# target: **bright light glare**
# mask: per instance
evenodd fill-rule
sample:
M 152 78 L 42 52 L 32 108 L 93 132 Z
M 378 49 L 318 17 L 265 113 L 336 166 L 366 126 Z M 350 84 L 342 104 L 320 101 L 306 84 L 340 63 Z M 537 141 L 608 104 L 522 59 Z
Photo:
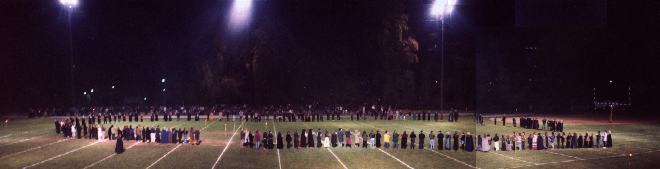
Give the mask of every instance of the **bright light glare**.
M 72 8 L 77 6 L 79 2 L 78 0 L 59 0 L 60 3 L 65 6 L 69 8 Z
M 94 91 L 94 89 L 91 89 L 90 92 L 93 93 Z
M 251 14 L 251 9 L 253 1 L 254 0 L 234 0 L 231 11 L 230 16 L 229 29 L 233 32 L 242 30 L 244 27 L 248 25 Z
M 113 89 L 116 87 L 114 85 L 110 87 Z
M 87 95 L 87 94 L 86 90 L 84 93 L 83 91 L 83 95 Z
M 165 83 L 166 81 L 165 77 L 164 79 L 163 77 L 161 80 L 161 83 Z
M 443 16 L 451 14 L 457 2 L 457 0 L 435 0 L 431 8 L 431 15 L 435 17 L 443 17 Z

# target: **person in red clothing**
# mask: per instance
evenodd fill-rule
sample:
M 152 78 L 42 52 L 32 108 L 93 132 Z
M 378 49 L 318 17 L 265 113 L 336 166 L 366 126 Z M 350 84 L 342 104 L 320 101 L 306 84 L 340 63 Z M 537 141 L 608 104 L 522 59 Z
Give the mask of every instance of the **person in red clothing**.
M 260 145 L 261 141 L 261 137 L 262 139 L 261 135 L 257 129 L 255 136 L 255 139 L 256 149 L 259 149 L 261 144 Z

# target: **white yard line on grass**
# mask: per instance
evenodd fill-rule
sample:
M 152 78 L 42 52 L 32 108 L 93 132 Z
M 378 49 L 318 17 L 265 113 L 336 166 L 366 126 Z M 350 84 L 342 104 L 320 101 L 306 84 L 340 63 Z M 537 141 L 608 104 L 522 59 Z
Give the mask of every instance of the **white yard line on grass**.
M 542 163 L 538 163 L 534 165 L 526 165 L 515 167 L 512 168 L 530 167 L 533 166 L 537 166 L 551 164 L 567 163 L 572 162 L 580 161 L 597 160 L 613 158 L 619 158 L 631 156 L 636 155 L 652 153 L 656 152 L 660 152 L 660 149 L 656 150 L 653 150 L 644 152 L 636 153 L 622 154 L 609 156 L 594 158 L 585 159 L 577 160 L 569 160 L 550 162 Z
M 85 169 L 92 167 L 102 162 L 115 156 L 117 154 L 115 153 L 112 154 L 104 158 L 89 165 L 84 168 Z M 131 148 L 139 144 L 139 142 L 137 142 L 132 145 L 126 148 L 126 150 Z M 175 128 L 181 124 L 173 126 L 173 128 Z M 159 125 L 162 123 L 157 123 L 157 125 Z
M 479 169 L 478 167 L 474 166 L 471 165 L 465 162 L 459 160 L 450 156 L 444 154 L 431 149 L 425 149 L 435 153 L 443 156 L 450 159 L 465 165 L 471 168 Z
M 32 138 L 23 139 L 18 141 L 12 142 L 7 144 L 1 145 L 0 146 L 1 147 L 12 145 L 18 143 L 27 141 L 32 139 L 36 137 L 32 137 Z
M 92 167 L 112 157 L 118 154 L 114 153 L 104 158 L 89 165 L 83 168 L 86 169 Z M 137 142 L 132 145 L 126 148 L 127 149 L 129 149 L 137 145 L 138 144 L 140 143 L 138 142 Z
M 158 162 L 164 158 L 175 150 L 183 145 L 184 144 L 179 144 L 161 157 L 155 161 L 150 165 L 147 167 L 145 168 L 147 169 L 151 168 L 153 166 Z
M 94 142 L 89 144 L 72 150 L 47 159 L 37 163 L 30 165 L 22 168 L 25 169 L 36 166 L 38 165 L 52 160 L 66 155 L 77 151 L 88 147 L 96 144 L 100 142 Z
M 326 148 L 335 158 L 342 166 L 344 169 L 348 169 L 346 165 L 342 162 L 330 148 Z
M 15 155 L 21 154 L 27 152 L 38 149 L 54 144 L 59 143 L 65 141 L 72 140 L 70 139 L 61 139 L 61 140 L 43 145 L 35 147 L 22 151 L 13 153 L 0 157 L 0 159 L 5 159 L 3 158 L 9 157 Z
M 547 152 L 547 153 L 559 155 L 572 158 L 579 160 L 585 160 L 585 159 L 578 157 L 568 155 L 560 153 L 558 153 L 550 151 L 541 151 L 543 152 Z
M 392 158 L 396 160 L 407 167 L 407 168 L 411 169 L 415 169 L 414 168 L 410 166 L 401 160 L 390 154 L 383 150 L 379 148 L 378 149 L 378 150 L 384 153 Z
M 183 145 L 184 144 L 180 144 L 176 146 L 169 151 L 165 154 L 155 161 L 150 165 L 147 167 L 145 168 L 148 169 L 152 167 L 160 161 L 166 157 L 171 153 Z M 207 124 L 203 129 L 201 129 L 202 131 L 209 127 L 211 123 Z M 175 127 L 179 125 L 175 125 L 174 127 Z
M 279 169 L 282 169 L 281 160 L 280 153 L 279 149 L 276 149 L 277 155 L 278 155 L 278 159 Z M 273 129 L 276 134 L 277 132 L 277 131 L 275 127 L 275 120 L 273 120 Z
M 0 138 L 4 138 L 12 135 L 13 134 L 9 134 L 5 135 L 0 137 Z
M 502 154 L 495 152 L 491 152 L 497 155 L 505 157 L 511 159 L 527 163 L 532 164 L 536 164 L 538 163 L 534 163 L 524 160 L 510 156 Z
M 642 147 L 629 147 L 632 148 L 641 149 L 651 151 L 654 149 Z
M 231 145 L 233 137 L 236 135 L 237 131 L 241 128 L 245 121 L 243 121 L 235 131 L 229 139 L 228 144 L 226 145 L 221 153 L 216 160 L 211 169 L 215 169 L 215 168 L 219 162 L 221 158 L 229 146 Z
M 608 151 L 605 149 L 595 149 L 595 151 L 600 152 L 608 153 L 609 154 L 617 155 L 619 154 L 614 152 Z

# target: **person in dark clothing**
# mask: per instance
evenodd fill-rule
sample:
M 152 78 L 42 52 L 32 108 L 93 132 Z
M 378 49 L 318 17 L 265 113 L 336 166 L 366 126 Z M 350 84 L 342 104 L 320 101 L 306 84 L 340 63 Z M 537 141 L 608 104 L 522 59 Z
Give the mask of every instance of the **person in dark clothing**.
M 333 132 L 331 135 L 331 146 L 333 147 L 337 147 L 337 136 L 336 132 Z
M 382 137 L 380 133 L 379 134 L 379 130 L 376 131 L 375 139 L 375 143 L 377 148 L 380 148 L 381 146 L 381 137 Z
M 408 139 L 408 135 L 406 131 L 404 131 L 401 137 L 402 138 L 401 141 L 401 147 L 402 149 L 406 149 L 407 147 Z
M 55 126 L 56 134 L 60 134 L 61 130 L 61 126 L 62 127 L 60 123 L 58 122 L 60 121 L 55 120 Z
M 292 145 L 291 144 L 292 138 L 289 131 L 287 131 L 286 138 L 285 137 L 287 144 L 286 143 L 287 149 L 291 148 Z
M 610 147 L 610 149 L 613 145 L 613 142 L 611 134 L 611 130 L 608 130 L 607 133 L 607 137 L 606 135 L 607 140 L 606 147 Z
M 306 136 L 307 134 L 305 129 L 302 129 L 301 131 L 300 146 L 301 148 L 305 148 L 307 144 L 307 138 Z
M 116 154 L 120 154 L 124 152 L 125 150 L 123 143 L 123 139 L 120 138 L 116 140 L 115 152 Z
M 442 131 L 439 130 L 438 133 L 437 137 L 438 143 L 438 150 L 443 150 L 444 144 L 443 145 L 444 137 L 444 133 L 443 135 Z
M 315 147 L 319 148 L 322 147 L 321 134 L 320 128 L 318 128 L 316 135 L 317 142 L 317 146 Z
M 457 132 L 456 131 L 453 135 L 453 148 L 455 151 L 459 149 L 459 136 Z
M 282 149 L 283 147 L 283 143 L 282 136 L 280 132 L 278 132 L 277 135 L 277 149 Z
M 414 131 L 413 130 L 409 136 L 410 138 L 410 147 L 411 149 L 415 149 L 415 144 L 417 135 L 416 135 Z
M 466 138 L 466 151 L 471 152 L 474 150 L 474 139 L 472 135 L 468 132 Z
M 419 139 L 419 149 L 424 149 L 424 143 L 426 135 L 423 133 L 423 129 L 421 132 L 420 130 Z
M 312 131 L 312 129 L 309 129 L 308 132 L 307 143 L 308 147 L 313 148 L 314 146 L 314 137 Z

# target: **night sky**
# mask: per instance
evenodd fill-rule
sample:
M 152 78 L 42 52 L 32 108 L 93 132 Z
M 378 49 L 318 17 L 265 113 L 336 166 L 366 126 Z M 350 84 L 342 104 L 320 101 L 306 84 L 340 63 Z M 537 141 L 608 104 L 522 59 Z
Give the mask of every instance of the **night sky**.
M 233 1 L 213 0 L 180 1 L 126 0 L 83 0 L 71 13 L 71 35 L 68 28 L 69 11 L 56 0 L 7 0 L 0 3 L 0 112 L 25 112 L 28 108 L 65 107 L 76 105 L 180 105 L 237 103 L 256 104 L 351 104 L 380 103 L 405 107 L 439 108 L 439 85 L 441 66 L 439 45 L 440 23 L 428 15 L 432 0 L 384 0 L 374 1 L 352 0 L 254 0 L 245 27 L 236 29 L 231 23 Z M 597 0 L 460 0 L 451 16 L 445 20 L 444 83 L 445 107 L 491 112 L 524 111 L 553 112 L 583 112 L 592 110 L 592 91 L 594 87 L 609 95 L 598 99 L 622 100 L 629 86 L 632 90 L 634 113 L 648 114 L 660 111 L 660 32 L 660 3 L 650 0 L 633 1 Z M 391 23 L 398 20 L 404 16 L 407 30 L 401 32 L 402 37 L 418 44 L 418 49 L 410 51 L 397 47 L 405 44 L 398 40 Z M 70 95 L 69 34 L 76 67 L 74 96 Z M 94 88 L 96 93 L 90 98 L 81 92 Z M 166 83 L 161 85 L 160 78 L 166 78 Z

